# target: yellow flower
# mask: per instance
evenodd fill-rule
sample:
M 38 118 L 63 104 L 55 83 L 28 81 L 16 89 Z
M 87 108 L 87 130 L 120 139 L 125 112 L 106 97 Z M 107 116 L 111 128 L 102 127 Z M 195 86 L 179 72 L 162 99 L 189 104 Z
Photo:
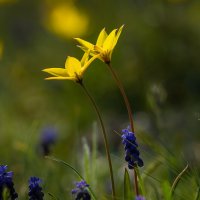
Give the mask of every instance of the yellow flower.
M 79 37 L 85 34 L 87 31 L 89 24 L 89 17 L 75 6 L 71 1 L 64 1 L 67 3 L 62 3 L 55 6 L 46 13 L 44 21 L 44 25 L 51 31 L 58 35 L 66 38 L 70 38 L 78 35 Z
M 86 51 L 90 50 L 90 54 L 92 55 L 96 55 L 99 54 L 99 58 L 106 63 L 110 63 L 113 50 L 116 45 L 123 28 L 124 25 L 122 25 L 119 29 L 115 29 L 108 35 L 104 28 L 100 33 L 97 40 L 96 45 L 91 44 L 91 43 L 86 41 L 79 38 L 75 38 L 75 39 L 80 45 L 79 47 L 85 51 Z
M 48 68 L 41 71 L 44 71 L 54 76 L 52 77 L 45 78 L 46 80 L 50 80 L 54 79 L 59 80 L 71 80 L 80 83 L 82 82 L 82 78 L 85 71 L 92 62 L 94 60 L 99 56 L 97 55 L 89 59 L 89 51 L 85 53 L 80 61 L 74 57 L 68 56 L 65 63 L 65 68 Z

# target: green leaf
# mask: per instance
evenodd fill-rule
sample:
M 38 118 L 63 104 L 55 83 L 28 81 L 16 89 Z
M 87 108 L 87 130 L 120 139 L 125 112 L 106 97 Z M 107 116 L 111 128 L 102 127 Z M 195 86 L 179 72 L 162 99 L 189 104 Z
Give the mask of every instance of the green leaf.
M 9 200 L 10 198 L 10 192 L 7 187 L 4 187 L 2 193 L 3 200 Z
M 163 195 L 163 199 L 166 200 L 171 200 L 171 187 L 169 182 L 168 181 L 164 181 L 162 185 Z
M 133 199 L 133 191 L 131 190 L 131 186 L 130 177 L 127 169 L 125 167 L 124 178 L 124 200 L 128 200 L 131 199 L 129 200 Z
M 91 183 L 91 161 L 90 163 L 91 159 L 91 155 L 89 146 L 85 138 L 83 138 L 83 153 L 84 151 L 83 156 L 83 167 L 84 177 L 89 181 L 87 182 Z
M 200 187 L 198 187 L 195 197 L 195 200 L 199 200 L 200 198 Z
M 98 171 L 97 162 L 97 155 L 98 149 L 97 151 L 98 146 L 97 148 L 98 138 L 98 129 L 97 124 L 95 121 L 93 124 L 92 139 L 92 148 L 91 157 L 92 161 L 91 159 L 92 169 L 90 170 L 92 170 L 90 174 L 91 174 L 91 178 L 94 188 L 96 188 L 98 178 L 97 175 L 97 169 Z
M 150 177 L 148 176 L 154 173 L 158 168 L 161 164 L 162 162 L 162 158 L 158 157 L 159 158 L 155 158 L 155 160 L 149 164 L 146 168 L 145 173 L 142 174 L 142 177 L 143 181 L 146 181 L 146 178 Z

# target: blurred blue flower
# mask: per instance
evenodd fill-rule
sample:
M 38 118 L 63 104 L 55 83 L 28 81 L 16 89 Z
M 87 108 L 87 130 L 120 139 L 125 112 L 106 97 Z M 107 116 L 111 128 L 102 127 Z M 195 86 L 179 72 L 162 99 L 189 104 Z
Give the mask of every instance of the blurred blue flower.
M 122 143 L 124 144 L 124 148 L 126 153 L 125 155 L 125 159 L 128 163 L 128 167 L 129 169 L 133 169 L 136 166 L 142 167 L 144 165 L 143 160 L 139 157 L 140 153 L 138 149 L 138 145 L 136 141 L 136 138 L 134 133 L 130 131 L 130 130 L 129 126 L 127 129 L 123 129 L 122 132 Z
M 75 195 L 75 200 L 90 200 L 91 198 L 91 197 L 87 189 L 89 186 L 86 182 L 87 181 L 81 180 L 83 181 L 77 182 L 75 183 L 76 187 L 76 188 L 72 190 L 72 194 Z
M 40 185 L 41 181 L 42 183 L 41 179 L 40 179 L 37 177 L 30 177 L 29 182 L 29 191 L 28 196 L 29 194 L 29 200 L 43 200 L 44 193 L 42 191 L 42 187 Z
M 7 168 L 8 167 L 4 165 L 0 165 L 0 199 L 2 199 L 2 194 L 5 188 L 7 188 L 9 191 L 9 196 L 11 200 L 13 200 L 17 199 L 18 195 L 15 191 L 14 186 L 13 179 L 12 181 L 13 176 L 13 172 L 6 172 Z
M 140 196 L 136 196 L 135 200 L 145 200 L 145 198 L 143 196 L 139 195 Z
M 56 129 L 51 127 L 49 127 L 45 128 L 42 132 L 42 134 L 40 140 L 40 148 L 42 152 L 43 156 L 44 154 L 45 156 L 50 154 L 52 145 L 54 145 L 56 143 L 57 139 L 57 133 Z

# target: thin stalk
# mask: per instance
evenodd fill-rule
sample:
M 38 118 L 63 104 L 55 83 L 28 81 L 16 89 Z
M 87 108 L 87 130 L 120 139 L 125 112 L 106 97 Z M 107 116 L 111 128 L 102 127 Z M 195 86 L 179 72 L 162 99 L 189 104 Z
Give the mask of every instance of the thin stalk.
M 139 184 L 140 186 L 141 192 L 142 194 L 146 194 L 145 190 L 144 183 L 138 169 L 138 167 L 135 167 L 134 170 L 137 175 Z
M 113 76 L 120 91 L 123 97 L 125 103 L 125 107 L 126 106 L 129 118 L 131 131 L 134 132 L 134 127 L 132 113 L 131 107 L 127 96 L 123 86 L 117 74 L 113 68 L 111 64 L 112 63 L 107 63 L 107 67 L 108 66 L 110 71 Z
M 115 192 L 115 188 L 113 172 L 111 159 L 109 146 L 107 137 L 103 121 L 99 110 L 97 106 L 95 101 L 88 91 L 84 85 L 82 81 L 78 82 L 81 86 L 86 94 L 90 100 L 95 110 L 100 122 L 102 130 L 104 142 L 105 147 L 106 151 L 106 153 L 108 161 L 110 173 L 111 182 L 112 186 L 112 192 L 113 200 L 116 200 Z
M 131 131 L 134 133 L 134 126 L 132 112 L 130 104 L 127 96 L 122 83 L 121 82 L 117 74 L 113 68 L 110 62 L 106 63 L 113 77 L 114 78 L 124 100 L 126 108 L 127 108 L 127 110 L 129 118 Z M 134 184 L 135 182 L 134 187 L 136 195 L 139 195 L 138 181 L 137 172 L 139 170 L 135 169 L 136 168 L 138 167 L 134 167 Z
M 82 180 L 86 180 L 84 178 L 76 169 L 66 162 L 62 160 L 55 158 L 56 157 L 45 156 L 45 158 L 55 161 L 59 163 L 63 164 L 73 170 L 76 175 Z M 94 194 L 91 188 L 90 187 L 88 188 L 90 192 L 92 197 L 93 197 L 94 200 L 98 200 L 97 199 Z
M 185 168 L 181 171 L 175 179 L 172 185 L 171 190 L 171 194 L 172 196 L 179 182 L 183 175 L 187 170 L 189 166 L 188 163 Z
M 139 194 L 138 182 L 137 169 L 136 168 L 138 167 L 134 167 L 134 183 L 135 183 L 134 187 L 136 195 L 138 196 Z

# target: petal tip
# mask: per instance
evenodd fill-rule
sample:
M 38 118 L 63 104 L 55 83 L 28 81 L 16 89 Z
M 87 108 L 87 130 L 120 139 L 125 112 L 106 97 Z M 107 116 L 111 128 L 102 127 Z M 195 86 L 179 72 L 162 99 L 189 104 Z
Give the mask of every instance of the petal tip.
M 47 72 L 47 69 L 43 69 L 40 71 L 44 72 Z

